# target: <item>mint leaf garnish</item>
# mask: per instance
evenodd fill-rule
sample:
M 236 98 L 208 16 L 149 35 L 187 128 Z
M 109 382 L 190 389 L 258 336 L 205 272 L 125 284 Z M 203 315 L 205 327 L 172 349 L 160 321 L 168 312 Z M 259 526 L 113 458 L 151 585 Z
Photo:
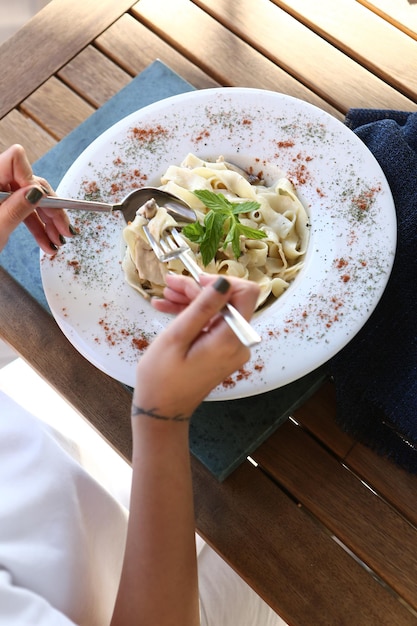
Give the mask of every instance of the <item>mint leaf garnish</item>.
M 240 245 L 240 236 L 250 239 L 260 239 L 266 237 L 265 232 L 242 225 L 237 215 L 258 210 L 260 206 L 259 202 L 247 201 L 241 203 L 231 202 L 222 194 L 206 190 L 197 190 L 193 192 L 209 210 L 205 215 L 203 225 L 198 222 L 185 226 L 182 231 L 189 240 L 199 245 L 203 263 L 205 267 L 213 260 L 220 246 L 226 247 L 230 242 L 234 255 L 237 260 L 241 254 Z

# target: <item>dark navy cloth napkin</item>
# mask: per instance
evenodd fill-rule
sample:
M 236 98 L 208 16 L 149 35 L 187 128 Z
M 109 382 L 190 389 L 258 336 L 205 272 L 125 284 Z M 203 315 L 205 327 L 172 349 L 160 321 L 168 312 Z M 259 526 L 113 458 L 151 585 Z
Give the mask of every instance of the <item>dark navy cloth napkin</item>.
M 379 453 L 387 456 L 408 471 L 417 473 L 417 113 L 381 110 L 352 109 L 348 112 L 346 123 L 361 139 L 375 156 L 383 170 L 390 186 L 396 206 L 398 234 L 397 249 L 393 270 L 386 289 L 372 316 L 360 332 L 328 365 L 335 382 L 337 397 L 337 422 L 350 434 Z

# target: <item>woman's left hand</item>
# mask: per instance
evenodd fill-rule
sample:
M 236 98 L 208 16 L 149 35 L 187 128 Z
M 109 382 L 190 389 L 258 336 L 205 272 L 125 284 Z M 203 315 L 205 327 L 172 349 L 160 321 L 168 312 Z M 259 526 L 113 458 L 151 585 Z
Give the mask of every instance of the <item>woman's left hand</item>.
M 53 190 L 45 179 L 34 175 L 24 148 L 17 143 L 0 154 L 0 190 L 14 193 L 0 204 L 0 250 L 5 246 L 10 235 L 20 222 L 24 222 L 41 248 L 48 254 L 54 254 L 65 241 L 65 237 L 75 234 L 65 210 L 41 208 L 37 206 L 42 197 L 46 195 L 54 195 Z

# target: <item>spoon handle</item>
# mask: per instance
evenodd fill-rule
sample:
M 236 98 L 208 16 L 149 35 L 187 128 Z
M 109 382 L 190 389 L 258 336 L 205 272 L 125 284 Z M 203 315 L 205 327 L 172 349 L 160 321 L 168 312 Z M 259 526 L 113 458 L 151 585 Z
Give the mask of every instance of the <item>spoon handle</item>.
M 112 212 L 114 205 L 102 202 L 60 198 L 53 196 L 45 196 L 37 205 L 41 207 L 57 208 L 74 209 L 99 212 Z M 8 192 L 0 192 L 0 201 L 6 200 L 12 194 Z

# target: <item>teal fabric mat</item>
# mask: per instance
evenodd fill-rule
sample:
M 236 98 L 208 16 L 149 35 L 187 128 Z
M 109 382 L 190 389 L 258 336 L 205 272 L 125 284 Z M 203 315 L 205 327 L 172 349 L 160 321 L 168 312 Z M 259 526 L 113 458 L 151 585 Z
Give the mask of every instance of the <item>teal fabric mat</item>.
M 219 480 L 223 480 L 275 430 L 299 406 L 322 384 L 327 376 L 322 368 L 283 388 L 252 397 L 238 400 L 215 402 L 205 402 L 200 406 L 192 420 L 190 442 L 192 452 Z M 155 61 L 116 95 L 34 164 L 34 172 L 45 177 L 55 189 L 68 168 L 84 149 L 105 130 L 127 115 L 147 105 L 164 98 L 195 89 L 160 61 Z M 25 228 L 21 226 L 13 234 L 0 256 L 0 264 L 39 302 L 49 310 L 42 287 L 39 265 L 39 249 Z
M 33 165 L 33 172 L 46 178 L 55 190 L 70 166 L 89 144 L 112 125 L 136 110 L 167 97 L 193 90 L 192 86 L 159 61 L 155 61 L 133 80 Z M 25 227 L 21 225 L 12 235 L 6 247 L 0 254 L 0 264 L 49 311 L 49 308 L 42 288 L 39 263 L 39 249 Z

